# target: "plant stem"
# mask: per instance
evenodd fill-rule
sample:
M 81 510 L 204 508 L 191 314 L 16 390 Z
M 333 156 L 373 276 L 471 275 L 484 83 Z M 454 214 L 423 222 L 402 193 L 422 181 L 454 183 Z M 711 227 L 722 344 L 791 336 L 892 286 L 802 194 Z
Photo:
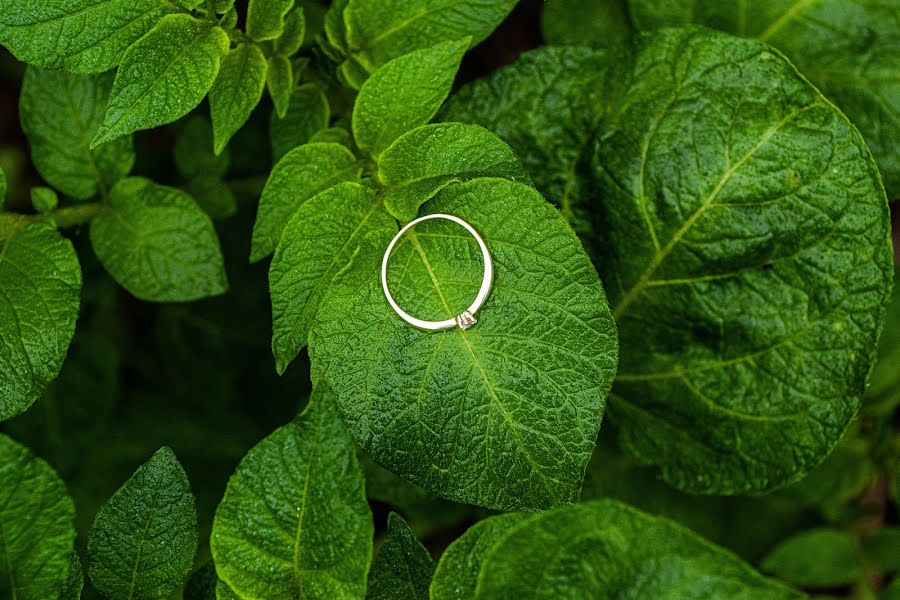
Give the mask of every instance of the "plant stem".
M 38 221 L 48 220 L 52 218 L 55 221 L 58 228 L 64 228 L 76 226 L 86 223 L 106 210 L 106 205 L 99 203 L 91 203 L 61 208 L 46 214 L 40 215 L 34 215 L 33 220 Z

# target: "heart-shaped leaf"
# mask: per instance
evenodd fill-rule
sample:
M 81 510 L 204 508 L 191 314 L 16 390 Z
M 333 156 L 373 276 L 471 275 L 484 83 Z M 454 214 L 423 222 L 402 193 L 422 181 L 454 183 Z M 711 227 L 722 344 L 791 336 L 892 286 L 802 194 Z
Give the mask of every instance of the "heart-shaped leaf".
M 580 243 L 558 212 L 533 189 L 520 183 L 499 179 L 480 179 L 447 187 L 426 205 L 428 212 L 449 213 L 466 220 L 484 237 L 494 259 L 494 287 L 473 329 L 424 333 L 407 324 L 392 311 L 382 291 L 379 272 L 384 247 L 364 243 L 347 269 L 338 275 L 323 301 L 309 338 L 313 370 L 331 381 L 354 439 L 380 464 L 435 493 L 454 500 L 497 508 L 546 507 L 576 499 L 593 445 L 616 362 L 616 334 L 602 287 Z M 435 320 L 452 318 L 470 305 L 482 280 L 483 267 L 476 241 L 453 222 L 431 220 L 407 233 L 393 251 L 388 277 L 398 304 L 419 318 Z

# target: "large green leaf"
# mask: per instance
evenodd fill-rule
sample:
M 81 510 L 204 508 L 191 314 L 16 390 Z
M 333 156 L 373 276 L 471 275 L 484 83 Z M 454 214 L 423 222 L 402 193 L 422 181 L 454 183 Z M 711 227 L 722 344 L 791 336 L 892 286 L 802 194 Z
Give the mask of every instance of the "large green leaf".
M 277 39 L 284 32 L 284 18 L 294 5 L 295 0 L 249 0 L 246 27 L 247 33 L 253 40 L 260 41 Z
M 461 40 L 446 42 L 421 50 L 411 52 L 389 62 L 375 72 L 361 88 L 352 112 L 352 128 L 355 139 L 360 149 L 377 156 L 400 135 L 431 120 L 449 93 L 461 60 L 468 45 L 469 38 Z
M 314 134 L 327 127 L 330 119 L 330 109 L 328 101 L 320 87 L 314 84 L 305 84 L 294 90 L 289 105 L 288 111 L 284 118 L 279 118 L 276 112 L 272 111 L 270 119 L 269 130 L 275 163 L 291 150 L 310 141 Z
M 37 223 L 13 232 L 5 239 L 0 239 L 0 422 L 24 411 L 43 394 L 48 384 L 58 375 L 73 336 L 80 303 L 82 276 L 77 256 L 71 243 L 60 235 L 51 224 Z
M 132 476 L 102 507 L 95 518 L 88 541 L 89 573 L 93 586 L 113 600 L 164 599 L 184 584 L 192 567 L 198 544 L 197 517 L 194 498 L 186 473 L 170 448 L 163 447 L 135 472 Z
M 607 89 L 612 110 L 598 135 L 594 160 L 596 194 L 607 230 L 597 253 L 622 342 L 620 367 L 610 405 L 625 448 L 642 462 L 661 466 L 665 480 L 683 490 L 704 493 L 763 492 L 799 479 L 824 458 L 840 438 L 859 407 L 893 279 L 888 212 L 877 169 L 853 125 L 785 62 L 761 43 L 702 29 L 669 29 L 643 41 L 625 84 Z
M 219 72 L 220 58 L 229 51 L 229 36 L 220 28 L 185 14 L 167 15 L 149 32 L 128 49 L 123 58 L 114 82 L 109 103 L 101 126 L 92 142 L 92 148 L 137 130 L 148 129 L 173 122 L 194 109 L 203 99 L 214 83 Z
M 20 61 L 51 69 L 61 69 L 78 73 L 101 73 L 117 65 L 126 49 L 149 30 L 165 15 L 175 9 L 171 4 L 156 0 L 23 0 L 1 0 L 0 5 L 0 45 L 6 46 Z
M 779 49 L 830 99 L 836 102 L 863 134 L 879 164 L 890 197 L 900 198 L 900 55 L 900 0 L 824 0 L 789 2 L 781 0 L 760 0 L 750 3 L 739 0 L 630 0 L 632 16 L 636 24 L 643 29 L 690 22 L 703 24 L 743 36 L 754 37 Z
M 71 555 L 67 578 L 59 595 L 59 600 L 80 600 L 83 591 L 84 583 L 84 575 L 81 561 L 77 551 L 73 551 Z
M 284 21 L 284 29 L 282 33 L 274 43 L 274 51 L 281 56 L 290 57 L 297 53 L 302 45 L 306 35 L 306 21 L 302 6 L 298 6 L 289 12 Z
M 505 513 L 482 520 L 471 527 L 444 551 L 434 573 L 430 588 L 431 600 L 465 600 L 474 598 L 481 566 L 486 554 L 514 528 L 528 519 L 527 515 L 520 513 Z
M 216 154 L 221 153 L 231 138 L 246 122 L 261 99 L 267 76 L 267 61 L 260 47 L 251 43 L 243 43 L 234 48 L 222 59 L 219 73 L 214 84 L 209 93 L 210 108 L 214 134 L 214 146 Z
M 313 143 L 298 147 L 286 154 L 278 163 L 271 172 L 261 197 L 252 236 L 250 261 L 255 263 L 273 252 L 278 244 L 285 226 L 302 203 L 324 190 L 340 182 L 358 180 L 362 169 L 355 156 L 343 145 L 331 143 Z
M 66 491 L 65 485 L 48 464 L 5 435 L 0 435 L 0 557 L 0 597 L 18 600 L 44 600 L 57 597 L 67 581 L 75 539 L 74 506 Z
M 348 268 L 338 275 L 324 298 L 309 338 L 313 369 L 331 382 L 353 436 L 365 451 L 383 466 L 439 495 L 458 501 L 497 508 L 546 507 L 576 499 L 595 438 L 616 363 L 616 332 L 597 275 L 574 234 L 562 218 L 532 187 L 502 179 L 480 179 L 447 187 L 422 208 L 427 212 L 457 214 L 482 234 L 491 252 L 495 268 L 494 287 L 473 329 L 427 333 L 409 326 L 389 308 L 380 284 L 380 267 L 384 246 L 364 242 Z M 422 319 L 444 319 L 459 314 L 471 303 L 482 280 L 483 265 L 475 241 L 452 222 L 432 220 L 406 234 L 393 251 L 388 275 L 394 295 L 404 308 Z
M 645 598 L 691 600 L 728 598 L 746 600 L 800 599 L 804 596 L 775 581 L 764 578 L 735 556 L 668 520 L 648 515 L 615 501 L 606 500 L 561 507 L 532 517 L 506 530 L 483 554 L 475 594 L 461 597 L 497 600 L 516 599 Z M 452 574 L 438 569 L 434 585 L 439 585 L 438 576 Z
M 108 210 L 92 220 L 90 230 L 91 243 L 98 258 L 114 279 L 139 299 L 162 302 L 188 301 L 221 294 L 227 289 L 227 281 L 217 235 L 209 218 L 189 195 L 176 189 L 155 184 L 147 179 L 133 177 L 122 180 L 113 188 Z
M 401 136 L 383 152 L 378 161 L 378 178 L 388 189 L 384 200 L 386 208 L 399 219 L 407 221 L 414 219 L 420 206 L 445 186 L 454 181 L 464 181 L 480 177 L 504 177 L 526 183 L 531 181 L 524 167 L 509 146 L 491 132 L 479 126 L 459 123 L 438 123 L 417 128 Z
M 429 600 L 429 584 L 436 566 L 427 549 L 421 544 L 402 517 L 393 512 L 388 515 L 388 526 L 387 535 L 379 550 L 372 569 L 372 575 L 368 591 L 366 596 L 367 600 Z
M 293 421 L 277 430 L 249 451 L 229 481 L 224 497 L 216 512 L 211 541 L 211 548 L 219 577 L 241 598 L 265 598 L 269 600 L 317 598 L 362 598 L 365 594 L 367 573 L 372 555 L 373 521 L 365 496 L 363 476 L 356 459 L 354 445 L 341 420 L 333 396 L 324 384 L 318 384 L 305 411 Z
M 71 75 L 60 71 L 48 71 L 31 67 L 26 70 L 20 98 L 20 115 L 23 129 L 29 141 L 33 163 L 45 180 L 64 193 L 76 198 L 85 199 L 97 195 L 106 196 L 111 186 L 130 172 L 135 160 L 132 137 L 126 136 L 92 150 L 90 148 L 91 141 L 101 123 L 112 84 L 112 76 Z
M 362 238 L 371 236 L 386 247 L 397 230 L 397 223 L 385 211 L 374 191 L 357 183 L 343 182 L 323 191 L 301 205 L 286 226 L 269 270 L 269 283 L 272 302 L 273 333 L 272 346 L 278 372 L 283 373 L 287 366 L 307 343 L 308 332 L 323 296 L 334 275 L 347 264 Z
M 602 83 L 606 72 L 606 53 L 585 48 L 561 48 L 541 48 L 525 54 L 513 64 L 462 88 L 451 97 L 439 116 L 441 120 L 460 121 L 480 124 L 501 137 L 513 148 L 524 163 L 538 188 L 548 199 L 556 203 L 573 228 L 582 236 L 592 231 L 591 221 L 597 219 L 590 206 L 590 192 L 584 189 L 577 167 L 590 153 L 590 145 L 600 116 L 607 101 Z
M 400 3 L 377 0 L 350 0 L 344 12 L 347 41 L 353 59 L 372 71 L 392 59 L 415 50 L 425 48 L 440 42 L 471 36 L 470 46 L 478 44 L 489 35 L 514 7 L 518 0 L 412 0 Z

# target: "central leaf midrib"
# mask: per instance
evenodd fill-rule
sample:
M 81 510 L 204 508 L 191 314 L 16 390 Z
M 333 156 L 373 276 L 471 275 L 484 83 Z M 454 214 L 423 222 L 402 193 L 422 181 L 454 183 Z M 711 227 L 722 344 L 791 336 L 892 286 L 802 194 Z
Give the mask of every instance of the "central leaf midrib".
M 466 335 L 459 327 L 453 327 L 470 355 L 474 366 L 479 371 L 489 396 L 500 412 L 517 442 L 519 447 L 534 471 L 541 479 L 554 501 L 559 499 L 551 482 L 531 455 L 521 437 L 514 421 L 499 398 L 489 378 Z M 418 240 L 414 231 L 411 229 L 406 233 L 412 246 L 419 255 L 426 270 L 430 277 L 436 292 L 448 315 L 453 316 L 449 305 L 425 252 Z
M 780 130 L 801 113 L 810 108 L 818 105 L 818 100 L 793 111 L 784 117 L 774 127 L 770 128 L 748 152 L 737 161 L 726 169 L 716 186 L 707 196 L 700 205 L 681 226 L 663 248 L 653 256 L 646 268 L 637 281 L 623 296 L 613 311 L 614 320 L 620 320 L 628 306 L 644 291 L 653 275 L 693 226 L 714 204 L 716 199 L 737 171 L 775 136 Z
M 304 481 L 304 485 L 302 493 L 301 508 L 299 512 L 293 552 L 292 561 L 294 580 L 298 597 L 302 595 L 302 588 L 301 583 L 303 570 L 300 565 L 300 545 L 302 540 L 303 526 L 308 500 L 309 483 L 312 463 L 320 443 L 321 431 L 323 427 L 322 421 L 324 417 L 320 415 L 316 428 L 315 434 L 306 466 Z
M 138 571 L 140 565 L 143 548 L 145 542 L 151 525 L 154 519 L 160 492 L 161 482 L 164 475 L 160 474 L 155 483 L 154 496 L 150 511 L 139 543 L 132 571 L 132 577 L 129 586 L 128 599 L 131 600 L 134 598 L 134 589 L 136 584 Z

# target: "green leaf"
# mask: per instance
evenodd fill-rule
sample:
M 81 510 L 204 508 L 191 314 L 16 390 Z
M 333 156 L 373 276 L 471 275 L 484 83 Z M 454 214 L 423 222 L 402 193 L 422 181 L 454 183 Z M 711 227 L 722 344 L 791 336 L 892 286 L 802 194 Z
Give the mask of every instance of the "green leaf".
M 59 600 L 80 600 L 84 585 L 84 575 L 81 561 L 77 551 L 73 551 L 70 558 L 68 574 L 59 596 Z
M 286 117 L 290 102 L 293 88 L 294 79 L 291 62 L 288 58 L 278 55 L 274 55 L 268 58 L 267 79 L 267 88 L 275 106 L 275 111 L 280 120 Z
M 73 336 L 80 303 L 82 277 L 79 262 L 71 242 L 64 238 L 49 223 L 37 223 L 14 231 L 4 240 L 0 240 L 0 297 L 6 300 L 0 304 L 0 421 L 6 420 L 24 411 L 43 394 L 48 384 L 58 375 Z
M 457 539 L 444 551 L 434 573 L 430 588 L 431 600 L 466 600 L 474 598 L 482 562 L 489 551 L 515 528 L 527 520 L 527 515 L 520 513 L 507 513 L 490 517 L 476 523 Z
M 501 509 L 546 507 L 576 499 L 593 446 L 616 363 L 617 337 L 600 282 L 580 242 L 560 216 L 532 187 L 502 179 L 480 179 L 447 187 L 426 205 L 427 212 L 452 214 L 466 220 L 483 235 L 492 254 L 495 272 L 492 293 L 478 315 L 479 323 L 469 331 L 422 332 L 405 323 L 388 307 L 379 278 L 384 245 L 364 242 L 349 266 L 335 278 L 321 305 L 309 338 L 313 371 L 332 383 L 351 433 L 365 452 L 381 465 L 436 494 L 452 500 Z M 396 301 L 422 319 L 445 319 L 461 313 L 472 301 L 482 281 L 483 267 L 475 240 L 452 222 L 432 220 L 404 235 L 392 254 L 388 275 Z
M 75 509 L 63 482 L 48 464 L 5 435 L 0 434 L 0 529 L 3 533 L 3 540 L 0 544 L 0 596 L 17 600 L 44 600 L 57 597 L 66 582 L 70 568 L 75 536 Z
M 216 600 L 240 600 L 236 593 L 223 581 L 219 580 L 216 585 L 215 592 L 215 596 Z
M 90 235 L 93 248 L 100 261 L 115 280 L 137 298 L 148 301 L 171 302 L 189 301 L 224 293 L 228 287 L 222 257 L 216 233 L 209 218 L 187 194 L 176 189 L 155 184 L 147 179 L 132 177 L 120 181 L 112 190 L 108 211 L 91 221 Z
M 484 555 L 474 598 L 493 599 L 516 598 L 609 598 L 630 597 L 691 600 L 729 598 L 769 600 L 804 598 L 802 594 L 761 576 L 732 554 L 707 542 L 689 530 L 663 518 L 653 517 L 615 501 L 605 500 L 562 507 L 534 516 L 505 532 Z
M 777 0 L 765 0 L 746 4 L 737 0 L 672 0 L 662 3 L 651 0 L 630 0 L 632 16 L 639 27 L 645 29 L 690 21 L 744 36 L 754 37 L 784 52 L 806 77 L 841 108 L 862 133 L 878 162 L 890 198 L 900 197 L 900 89 L 896 84 L 900 71 L 900 3 L 895 0 L 880 2 L 869 0 L 826 0 L 788 3 Z
M 330 5 L 325 15 L 323 26 L 326 39 L 331 46 L 344 54 L 348 52 L 346 25 L 344 19 L 344 12 L 348 4 L 349 0 L 334 0 Z
M 596 212 L 592 207 L 593 197 L 579 176 L 579 165 L 589 154 L 597 124 L 607 102 L 603 81 L 606 70 L 606 53 L 585 48 L 543 48 L 522 55 L 515 63 L 462 88 L 449 99 L 439 118 L 443 120 L 460 121 L 480 124 L 505 140 L 522 160 L 540 191 L 558 206 L 569 223 L 586 240 L 590 239 Z
M 273 110 L 271 115 L 269 131 L 273 150 L 274 159 L 276 163 L 291 150 L 303 144 L 310 142 L 313 135 L 317 132 L 327 127 L 330 119 L 330 110 L 327 98 L 321 89 L 316 84 L 305 84 L 294 90 L 287 113 L 282 120 Z
M 219 73 L 209 93 L 210 108 L 214 135 L 214 148 L 216 154 L 220 154 L 224 149 L 233 135 L 244 125 L 261 99 L 267 76 L 267 61 L 262 51 L 257 45 L 250 43 L 243 43 L 234 48 L 222 59 Z
M 44 68 L 81 73 L 100 73 L 116 67 L 126 49 L 153 27 L 164 15 L 173 11 L 174 7 L 158 0 L 107 0 L 100 2 L 92 0 L 16 0 L 0 3 L 0 44 L 8 48 L 20 61 Z
M 189 10 L 194 9 L 200 5 L 206 0 L 177 0 L 184 8 Z
M 469 42 L 469 37 L 462 40 L 445 42 L 426 49 L 415 51 L 393 60 L 381 67 L 362 86 L 352 112 L 352 130 L 359 148 L 376 156 L 393 142 L 399 135 L 426 123 L 434 116 L 450 90 L 461 60 Z
M 762 569 L 796 585 L 812 588 L 822 588 L 835 587 L 855 582 L 863 576 L 863 564 L 861 550 L 855 537 L 850 532 L 823 528 L 810 530 L 789 538 L 774 549 L 762 562 Z
M 369 236 L 386 246 L 397 231 L 396 222 L 385 211 L 374 191 L 356 183 L 344 182 L 329 188 L 306 201 L 297 209 L 284 229 L 269 270 L 269 282 L 272 305 L 273 330 L 272 345 L 278 373 L 282 374 L 290 363 L 307 343 L 308 332 L 324 294 L 335 274 L 347 264 L 362 238 Z
M 282 35 L 285 25 L 285 17 L 294 5 L 294 0 L 249 0 L 246 28 L 247 34 L 255 41 L 273 40 Z
M 367 600 L 428 600 L 431 578 L 435 568 L 435 564 L 427 549 L 421 544 L 402 517 L 392 512 L 388 516 L 387 535 L 379 550 L 372 569 L 372 576 L 366 596 Z
M 59 71 L 46 71 L 31 67 L 26 70 L 20 98 L 20 113 L 23 130 L 28 138 L 33 162 L 43 178 L 65 194 L 80 199 L 90 198 L 98 194 L 105 196 L 114 184 L 129 173 L 136 160 L 131 137 L 127 136 L 91 150 L 91 141 L 100 126 L 112 85 L 112 76 L 78 76 Z
M 216 13 L 219 14 L 224 14 L 230 11 L 234 4 L 234 0 L 211 0 Z
M 415 50 L 426 48 L 438 43 L 472 36 L 466 43 L 470 47 L 480 43 L 499 25 L 516 4 L 518 0 L 494 0 L 487 2 L 480 0 L 411 0 L 403 3 L 387 2 L 380 0 L 350 0 L 343 14 L 349 48 L 353 60 L 357 61 L 370 72 L 391 60 Z
M 881 571 L 889 573 L 900 571 L 900 527 L 895 526 L 876 530 L 862 538 L 862 547 L 866 558 L 877 566 Z
M 508 145 L 491 132 L 479 126 L 459 123 L 438 123 L 420 127 L 402 135 L 382 153 L 378 165 L 378 178 L 389 189 L 384 201 L 387 209 L 401 221 L 410 221 L 416 217 L 419 207 L 449 183 L 456 181 L 465 181 L 479 177 L 503 177 L 529 184 L 530 179 L 524 167 Z
M 92 585 L 111 599 L 163 599 L 184 584 L 192 567 L 198 544 L 197 517 L 194 498 L 186 473 L 170 448 L 163 447 L 135 472 L 132 476 L 102 507 L 95 518 L 88 541 L 89 571 Z
M 620 442 L 640 463 L 658 465 L 666 482 L 693 493 L 760 493 L 798 480 L 822 460 L 839 440 L 858 409 L 893 280 L 888 210 L 876 168 L 860 136 L 848 121 L 784 60 L 760 43 L 702 29 L 668 29 L 644 41 L 622 86 L 610 88 L 609 103 L 616 108 L 602 123 L 594 158 L 595 194 L 607 228 L 597 253 L 601 278 L 609 284 L 610 302 L 622 342 L 620 366 L 610 403 L 610 415 L 620 427 Z
M 261 197 L 252 236 L 250 261 L 255 262 L 269 255 L 275 250 L 285 226 L 299 206 L 308 199 L 340 182 L 357 180 L 361 172 L 361 167 L 352 153 L 342 145 L 316 143 L 298 147 L 286 154 L 272 170 Z
M 541 26 L 545 42 L 549 45 L 569 45 L 607 47 L 628 42 L 632 35 L 632 28 L 628 13 L 627 0 L 545 0 L 543 7 Z
M 280 37 L 275 42 L 274 49 L 277 54 L 287 57 L 292 56 L 298 52 L 304 40 L 306 33 L 306 23 L 302 6 L 297 6 L 286 16 L 284 30 Z
M 359 598 L 365 594 L 367 572 L 371 561 L 373 526 L 371 513 L 365 498 L 362 474 L 356 459 L 354 446 L 339 416 L 334 398 L 325 385 L 317 385 L 304 412 L 292 422 L 278 429 L 248 452 L 229 481 L 224 497 L 216 512 L 211 540 L 211 548 L 219 577 L 231 587 L 239 597 L 265 598 L 271 600 L 306 598 Z
M 216 79 L 219 69 L 220 58 L 227 53 L 230 45 L 227 34 L 220 28 L 185 14 L 167 15 L 149 32 L 130 47 L 123 57 L 114 82 L 109 103 L 101 126 L 91 144 L 91 148 L 138 130 L 149 129 L 175 121 L 194 109 L 204 98 Z
M 33 208 L 40 213 L 47 213 L 56 209 L 59 201 L 56 192 L 52 189 L 47 187 L 39 186 L 31 189 L 31 199 Z
M 4 205 L 7 191 L 7 181 L 6 176 L 2 168 L 0 168 L 0 209 L 2 209 Z

